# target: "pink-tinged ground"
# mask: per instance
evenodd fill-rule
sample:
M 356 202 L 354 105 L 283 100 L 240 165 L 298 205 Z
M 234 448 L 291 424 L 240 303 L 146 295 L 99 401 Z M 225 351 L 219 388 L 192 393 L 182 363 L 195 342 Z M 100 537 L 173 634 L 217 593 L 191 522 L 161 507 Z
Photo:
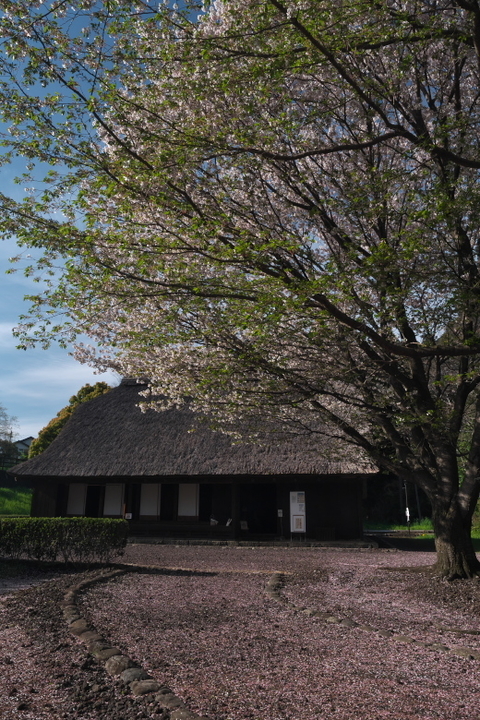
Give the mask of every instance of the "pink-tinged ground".
M 217 720 L 478 720 L 480 716 L 480 661 L 458 657 L 450 651 L 425 647 L 417 643 L 440 643 L 451 649 L 465 647 L 480 651 L 480 624 L 480 584 L 476 581 L 448 583 L 428 577 L 424 570 L 435 560 L 432 554 L 374 551 L 135 545 L 128 548 L 126 562 L 172 569 L 166 573 L 155 571 L 130 573 L 111 583 L 96 586 L 84 595 L 81 609 L 103 635 L 120 647 L 159 681 L 167 684 L 195 711 Z M 371 630 L 344 627 L 307 613 L 303 610 L 319 610 L 371 626 Z M 286 602 L 275 601 L 264 592 L 271 572 L 285 573 L 285 585 L 281 593 Z M 387 630 L 415 639 L 414 645 L 378 633 Z

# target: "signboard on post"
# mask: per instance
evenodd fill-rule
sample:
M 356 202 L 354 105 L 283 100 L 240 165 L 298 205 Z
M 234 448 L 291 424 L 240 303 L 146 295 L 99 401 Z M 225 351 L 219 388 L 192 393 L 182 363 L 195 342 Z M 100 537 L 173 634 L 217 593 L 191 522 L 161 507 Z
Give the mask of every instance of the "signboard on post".
M 297 491 L 295 492 L 290 492 L 290 527 L 291 533 L 306 533 L 306 519 L 305 496 L 305 491 Z

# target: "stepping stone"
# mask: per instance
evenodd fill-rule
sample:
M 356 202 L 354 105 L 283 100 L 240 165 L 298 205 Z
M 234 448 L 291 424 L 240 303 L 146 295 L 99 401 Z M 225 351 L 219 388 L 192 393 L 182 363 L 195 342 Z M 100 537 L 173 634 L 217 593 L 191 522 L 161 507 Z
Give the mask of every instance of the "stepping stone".
M 93 630 L 92 629 L 84 618 L 80 618 L 69 625 L 69 630 L 74 634 L 78 636 L 85 632 Z
M 129 684 L 135 681 L 145 680 L 149 680 L 153 679 L 141 668 L 133 667 L 125 670 L 120 674 L 120 678 L 125 684 Z
M 451 652 L 456 655 L 462 657 L 469 659 L 475 659 L 475 657 L 472 650 L 468 648 L 462 647 L 458 647 L 456 648 L 452 648 Z
M 160 687 L 159 683 L 152 679 L 145 679 L 143 680 L 139 680 L 133 681 L 130 685 L 130 689 L 134 696 L 139 696 L 144 695 L 150 693 L 157 692 Z
M 172 693 L 168 694 L 157 694 L 156 697 L 157 701 L 161 706 L 163 708 L 171 710 L 178 709 L 185 709 L 185 705 L 182 700 Z
M 100 661 L 106 661 L 115 656 L 121 656 L 121 651 L 119 648 L 105 647 L 103 649 L 93 650 L 91 654 Z
M 81 641 L 87 643 L 89 643 L 102 640 L 102 636 L 97 632 L 93 630 L 89 630 L 83 633 L 82 633 L 78 636 Z
M 114 655 L 107 660 L 105 664 L 105 668 L 108 673 L 113 676 L 119 675 L 125 670 L 131 667 L 134 667 L 134 664 L 131 659 L 126 656 L 122 655 Z
M 350 619 L 346 618 L 342 620 L 340 624 L 345 627 L 351 628 L 358 627 L 358 623 Z

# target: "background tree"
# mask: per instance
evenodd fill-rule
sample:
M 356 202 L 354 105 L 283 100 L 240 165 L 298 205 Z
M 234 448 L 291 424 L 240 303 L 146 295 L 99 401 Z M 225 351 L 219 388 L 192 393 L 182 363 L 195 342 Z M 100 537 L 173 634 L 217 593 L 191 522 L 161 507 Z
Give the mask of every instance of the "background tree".
M 86 402 L 107 392 L 111 389 L 107 383 L 103 382 L 98 382 L 93 385 L 87 384 L 82 387 L 77 394 L 71 397 L 68 405 L 61 409 L 57 414 L 40 432 L 37 438 L 33 440 L 29 448 L 28 457 L 34 457 L 44 451 L 58 435 L 75 410 L 81 403 Z
M 33 298 L 32 317 L 24 323 L 23 344 L 56 337 L 63 328 L 65 342 L 84 330 L 101 343 L 100 356 L 80 345 L 79 357 L 130 375 L 147 375 L 156 391 L 178 402 L 187 393 L 227 431 L 240 415 L 265 422 L 270 417 L 290 432 L 326 433 L 384 469 L 423 488 L 432 505 L 437 551 L 437 571 L 448 577 L 473 575 L 480 568 L 469 535 L 480 486 L 479 306 L 479 123 L 480 8 L 475 0 L 378 3 L 356 0 L 348 4 L 308 0 L 234 0 L 213 4 L 198 20 L 199 6 L 180 11 L 138 2 L 47 2 L 40 5 L 0 0 L 4 52 L 1 106 L 11 153 L 31 159 L 25 178 L 35 173 L 35 160 L 55 167 L 22 204 L 3 197 L 3 228 L 29 246 L 47 249 L 36 267 L 50 273 L 59 258 L 65 265 L 44 294 Z M 67 308 L 69 320 L 63 325 L 54 318 Z
M 15 428 L 17 424 L 17 418 L 13 416 L 10 416 L 4 406 L 0 403 L 0 440 L 11 443 L 15 434 Z
M 12 466 L 19 460 L 19 451 L 13 441 L 15 434 L 15 429 L 17 422 L 17 418 L 9 415 L 4 406 L 0 403 L 0 480 L 3 486 L 5 479 L 3 471 Z
M 16 464 L 20 458 L 20 453 L 14 442 L 4 439 L 0 439 L 0 471 L 6 470 Z M 3 487 L 5 480 L 3 476 L 0 476 L 0 482 Z

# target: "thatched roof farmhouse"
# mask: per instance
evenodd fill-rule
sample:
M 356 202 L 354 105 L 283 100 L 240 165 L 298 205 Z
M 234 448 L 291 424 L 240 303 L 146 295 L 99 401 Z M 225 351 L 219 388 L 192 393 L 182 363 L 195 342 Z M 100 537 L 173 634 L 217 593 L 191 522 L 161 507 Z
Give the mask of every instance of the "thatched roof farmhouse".
M 195 426 L 195 414 L 188 408 L 142 412 L 138 406 L 140 391 L 146 387 L 133 380 L 124 380 L 118 387 L 79 406 L 59 435 L 44 452 L 12 469 L 17 478 L 34 486 L 33 515 L 128 517 L 134 532 L 158 535 L 289 536 L 293 533 L 320 539 L 361 537 L 361 503 L 362 481 L 373 471 L 369 466 L 324 459 L 318 452 L 318 439 L 306 437 L 260 444 L 236 444 L 227 436 L 203 426 Z

